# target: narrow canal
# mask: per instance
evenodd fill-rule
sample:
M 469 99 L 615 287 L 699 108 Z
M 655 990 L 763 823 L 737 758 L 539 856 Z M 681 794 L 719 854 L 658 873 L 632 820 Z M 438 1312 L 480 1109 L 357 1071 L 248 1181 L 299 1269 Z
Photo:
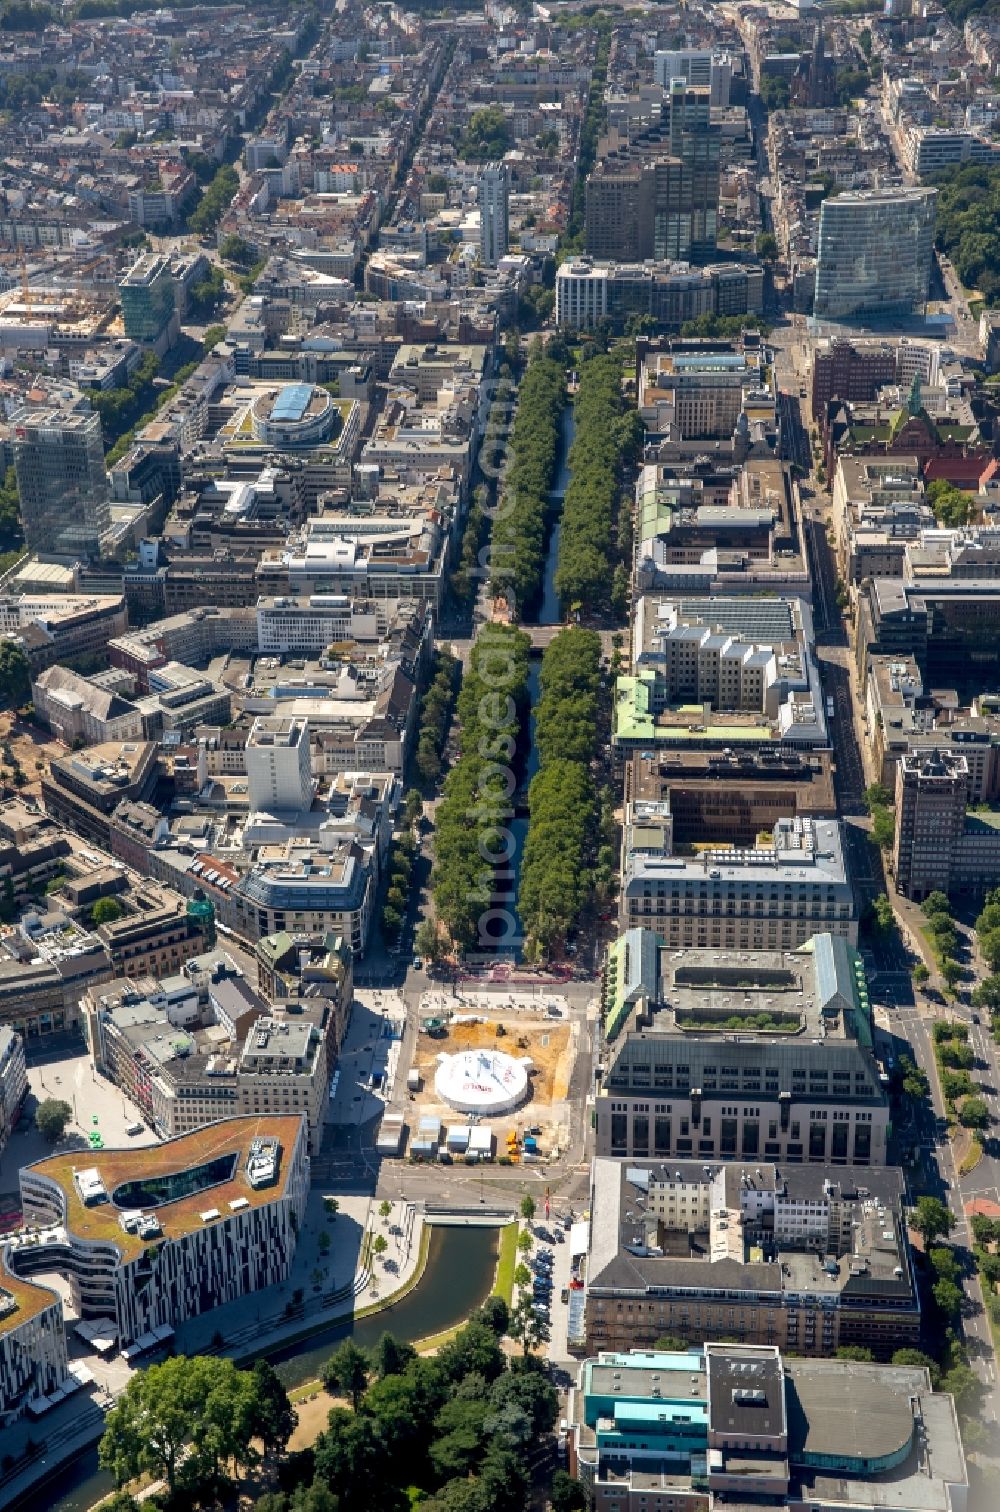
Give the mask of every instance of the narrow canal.
M 432 1229 L 426 1270 L 419 1284 L 397 1304 L 353 1325 L 343 1323 L 323 1329 L 291 1349 L 264 1353 L 272 1360 L 287 1388 L 315 1378 L 326 1359 L 349 1333 L 361 1347 L 372 1346 L 386 1330 L 408 1343 L 461 1324 L 486 1298 L 494 1280 L 500 1229 L 444 1227 Z M 21 1508 L 44 1506 L 48 1512 L 86 1512 L 113 1489 L 111 1477 L 98 1468 L 96 1446 L 80 1455 L 74 1462 L 23 1500 Z

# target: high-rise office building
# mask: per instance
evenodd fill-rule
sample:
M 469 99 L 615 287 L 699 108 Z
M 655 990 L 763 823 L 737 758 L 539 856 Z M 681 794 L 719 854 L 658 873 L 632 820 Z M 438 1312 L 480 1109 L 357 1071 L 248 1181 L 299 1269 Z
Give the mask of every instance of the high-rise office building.
M 661 122 L 628 141 L 611 143 L 587 181 L 585 231 L 587 252 L 595 258 L 619 261 L 645 260 L 708 261 L 716 255 L 719 186 L 720 131 L 711 124 L 710 90 L 674 79 L 668 90 Z
M 479 179 L 478 198 L 480 213 L 480 254 L 482 263 L 487 266 L 495 267 L 508 250 L 509 242 L 508 206 L 509 200 L 509 175 L 505 164 L 499 162 L 486 165 Z
M 690 248 L 687 255 L 693 260 L 703 260 L 715 255 L 717 242 L 717 226 L 720 191 L 720 131 L 711 124 L 710 91 L 706 88 L 686 85 L 681 79 L 671 80 L 668 93 L 670 145 L 671 154 L 682 163 L 682 202 L 678 212 L 678 226 L 672 238 Z
M 22 411 L 14 418 L 14 459 L 27 547 L 41 555 L 80 558 L 100 558 L 110 536 L 111 518 L 100 415 L 89 410 L 56 408 Z
M 820 318 L 843 320 L 858 314 L 910 310 L 926 302 L 930 274 L 935 218 L 936 190 L 929 188 L 895 188 L 880 190 L 849 192 L 824 200 L 820 212 L 813 312 Z
M 309 726 L 305 719 L 256 718 L 248 738 L 245 754 L 250 812 L 299 811 L 309 810 L 314 795 L 311 775 Z
M 944 750 L 906 753 L 898 763 L 896 785 L 897 827 L 894 846 L 893 867 L 897 885 L 905 897 L 921 900 L 934 891 L 950 891 L 957 857 L 961 852 L 966 830 L 966 808 L 969 798 L 969 769 L 965 756 Z
M 167 258 L 146 253 L 138 259 L 119 286 L 125 332 L 130 339 L 147 344 L 155 344 L 168 325 L 175 309 L 175 294 L 174 283 Z

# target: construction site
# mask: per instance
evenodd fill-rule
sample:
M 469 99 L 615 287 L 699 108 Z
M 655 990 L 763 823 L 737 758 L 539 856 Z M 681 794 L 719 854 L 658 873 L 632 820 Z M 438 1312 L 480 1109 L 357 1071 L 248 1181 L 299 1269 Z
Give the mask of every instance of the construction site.
M 474 1012 L 457 1011 L 443 1002 L 425 1001 L 407 1084 L 406 1103 L 384 1117 L 378 1147 L 381 1154 L 407 1154 L 411 1159 L 476 1162 L 494 1159 L 507 1163 L 543 1161 L 556 1156 L 568 1137 L 568 1094 L 580 1038 L 578 1026 L 569 1023 L 555 1002 L 523 1005 L 512 1000 L 501 1005 L 494 997 L 488 1009 Z M 494 1089 L 500 1082 L 511 1086 L 510 1107 Z

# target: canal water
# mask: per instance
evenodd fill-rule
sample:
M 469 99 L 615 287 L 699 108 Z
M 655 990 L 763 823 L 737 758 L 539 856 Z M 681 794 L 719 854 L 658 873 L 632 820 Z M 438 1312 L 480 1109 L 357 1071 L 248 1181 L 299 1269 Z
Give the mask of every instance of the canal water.
M 553 509 L 558 512 L 550 538 L 543 579 L 542 597 L 536 623 L 540 625 L 554 625 L 560 622 L 559 602 L 555 587 L 555 576 L 558 560 L 562 506 L 569 477 L 568 458 L 575 434 L 575 407 L 568 401 L 562 412 L 559 462 L 550 498 Z
M 373 1346 L 387 1330 L 406 1343 L 443 1331 L 464 1321 L 486 1298 L 494 1281 L 500 1228 L 432 1227 L 426 1270 L 419 1284 L 400 1302 L 352 1326 L 345 1322 L 325 1328 L 290 1349 L 267 1354 L 288 1389 L 314 1378 L 342 1338 L 351 1335 L 361 1347 Z M 86 1512 L 113 1489 L 111 1477 L 98 1468 L 96 1447 L 82 1453 L 76 1461 L 25 1500 L 23 1507 L 45 1507 L 48 1512 Z

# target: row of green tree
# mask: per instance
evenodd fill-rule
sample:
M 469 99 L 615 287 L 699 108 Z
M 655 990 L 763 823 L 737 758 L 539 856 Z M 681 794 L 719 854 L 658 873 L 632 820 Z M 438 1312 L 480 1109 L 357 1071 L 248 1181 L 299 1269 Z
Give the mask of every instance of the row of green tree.
M 895 821 L 892 806 L 892 793 L 881 783 L 877 782 L 870 785 L 864 792 L 864 802 L 872 821 L 870 836 L 872 843 L 881 850 L 891 849 L 895 835 Z M 892 920 L 891 904 L 889 910 L 889 919 Z
M 634 460 L 641 450 L 643 427 L 635 409 L 625 407 L 622 392 L 622 364 L 618 355 L 597 355 L 581 365 L 575 405 L 575 434 L 568 460 L 570 479 L 565 493 L 555 583 L 564 616 L 572 612 L 606 615 L 614 606 L 621 615 L 626 609 L 628 573 L 624 564 L 615 565 L 615 512 L 623 466 Z
M 527 714 L 529 637 L 511 625 L 489 624 L 479 631 L 455 706 L 460 727 L 460 754 L 448 775 L 435 816 L 435 856 L 432 885 L 436 913 L 460 951 L 481 940 L 480 922 L 494 905 L 494 871 L 500 863 L 509 868 L 509 832 L 519 740 Z
M 103 435 L 106 443 L 116 441 L 151 405 L 156 396 L 155 380 L 159 372 L 159 361 L 154 352 L 147 352 L 129 378 L 127 384 L 109 389 L 91 388 L 85 391 L 93 409 L 100 415 Z
M 992 890 L 986 894 L 982 910 L 976 919 L 974 927 L 976 932 L 979 951 L 992 973 L 1000 973 L 1000 888 Z
M 935 890 L 922 902 L 921 909 L 927 921 L 925 930 L 940 973 L 948 989 L 953 989 L 961 977 L 962 969 L 956 957 L 958 945 L 958 935 L 950 902 L 943 892 Z
M 745 329 L 757 330 L 763 337 L 770 333 L 771 325 L 757 316 L 745 315 L 720 315 L 713 313 L 706 313 L 682 324 L 680 333 L 684 338 L 705 337 L 712 339 L 738 338 Z
M 910 1216 L 910 1226 L 920 1234 L 929 1270 L 930 1307 L 924 1321 L 923 1337 L 929 1353 L 903 1349 L 893 1354 L 893 1363 L 923 1365 L 930 1371 L 933 1387 L 953 1396 L 961 1419 L 963 1440 L 968 1448 L 979 1440 L 982 1431 L 974 1418 L 982 1394 L 978 1378 L 970 1366 L 960 1333 L 963 1294 L 961 1284 L 964 1262 L 960 1252 L 940 1241 L 947 1240 L 955 1224 L 955 1217 L 938 1197 L 926 1195 L 918 1198 Z
M 953 22 L 961 28 L 968 17 L 973 16 L 985 18 L 996 17 L 1000 14 L 1000 0 L 944 0 L 943 7 Z
M 538 598 L 542 586 L 550 510 L 549 495 L 557 465 L 560 441 L 560 419 L 566 397 L 565 373 L 560 365 L 546 356 L 541 342 L 536 340 L 520 387 L 517 411 L 511 431 L 508 467 L 502 485 L 502 496 L 492 531 L 491 586 L 495 594 L 506 595 L 515 614 L 520 615 Z
M 187 219 L 191 231 L 200 236 L 205 235 L 214 230 L 223 217 L 239 188 L 239 174 L 231 164 L 223 163 L 218 169 L 204 190 L 198 203 Z
M 422 699 L 419 712 L 415 762 L 420 778 L 426 783 L 433 783 L 441 773 L 443 751 L 454 703 L 458 666 L 456 658 L 443 648 L 435 652 L 430 681 Z
M 137 432 L 154 419 L 159 410 L 169 403 L 199 365 L 198 360 L 193 360 L 177 369 L 169 383 L 159 386 L 151 384 L 143 399 L 144 407 L 139 415 L 124 429 L 119 432 L 116 440 L 106 455 L 105 462 L 109 470 L 126 454 Z M 225 336 L 225 327 L 213 326 L 206 330 L 201 353 L 206 356 Z M 116 430 L 123 417 L 121 413 L 112 411 L 112 431 Z M 88 390 L 92 403 L 101 391 Z M 100 400 L 94 406 L 100 408 Z M 105 443 L 109 439 L 105 431 Z M 102 428 L 105 419 L 102 414 Z
M 982 910 L 975 921 L 978 948 L 989 970 L 989 974 L 978 983 L 972 994 L 973 1005 L 984 1010 L 990 1015 L 994 1038 L 1000 1040 L 1000 889 L 995 889 L 987 893 Z
M 37 104 L 44 99 L 61 104 L 73 104 L 94 83 L 89 75 L 73 70 L 61 76 L 54 69 L 42 68 L 33 68 L 31 73 L 13 73 L 0 78 L 0 109 L 18 112 Z
M 405 918 L 412 884 L 412 876 L 417 847 L 417 842 L 411 829 L 405 829 L 393 843 L 390 854 L 388 887 L 382 913 L 382 933 L 387 944 L 394 945 L 399 939 Z
M 19 495 L 15 470 L 12 466 L 7 469 L 3 483 L 0 487 L 0 555 L 18 551 L 25 544 L 19 509 Z
M 479 554 L 485 538 L 487 518 L 484 508 L 485 489 L 477 489 L 469 508 L 462 537 L 458 560 L 449 582 L 449 591 L 456 604 L 467 611 L 475 599 L 479 578 Z M 490 436 L 488 431 L 484 441 L 484 446 Z
M 601 645 L 598 633 L 572 626 L 558 633 L 543 655 L 540 677 L 540 695 L 535 714 L 540 767 L 529 788 L 529 825 L 520 875 L 518 910 L 533 952 L 549 954 L 573 928 L 589 895 L 597 830 L 597 796 L 591 771 L 600 731 Z
M 968 1026 L 963 1023 L 938 1020 L 932 1025 L 932 1036 L 942 1092 L 949 1110 L 956 1114 L 963 1127 L 981 1131 L 988 1127 L 991 1122 L 989 1108 L 971 1074 L 975 1064 L 975 1054 L 968 1042 Z

